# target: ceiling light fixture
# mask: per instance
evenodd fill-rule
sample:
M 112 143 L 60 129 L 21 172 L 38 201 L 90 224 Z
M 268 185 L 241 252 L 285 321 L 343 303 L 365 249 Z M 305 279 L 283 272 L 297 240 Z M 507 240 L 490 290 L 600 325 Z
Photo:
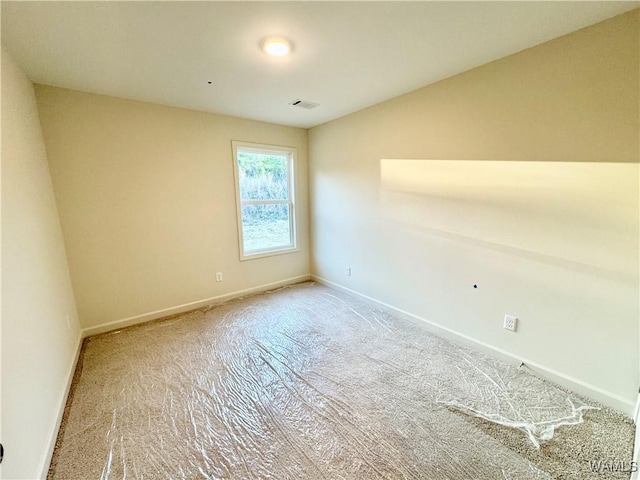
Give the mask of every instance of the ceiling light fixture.
M 288 54 L 292 50 L 292 46 L 291 42 L 284 38 L 280 37 L 267 37 L 261 44 L 263 51 L 268 54 L 274 56 L 284 56 Z

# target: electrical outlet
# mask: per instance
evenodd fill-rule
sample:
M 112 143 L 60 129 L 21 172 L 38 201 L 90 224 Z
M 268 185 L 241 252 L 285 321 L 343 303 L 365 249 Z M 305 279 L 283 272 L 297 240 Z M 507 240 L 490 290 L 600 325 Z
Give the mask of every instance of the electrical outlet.
M 216 282 L 220 282 L 224 279 L 223 278 L 222 272 L 216 272 Z
M 351 267 L 346 267 L 346 276 L 350 276 L 352 275 L 352 271 Z
M 504 321 L 503 328 L 508 330 L 514 332 L 516 331 L 517 323 L 517 317 L 509 315 L 505 315 L 504 317 Z

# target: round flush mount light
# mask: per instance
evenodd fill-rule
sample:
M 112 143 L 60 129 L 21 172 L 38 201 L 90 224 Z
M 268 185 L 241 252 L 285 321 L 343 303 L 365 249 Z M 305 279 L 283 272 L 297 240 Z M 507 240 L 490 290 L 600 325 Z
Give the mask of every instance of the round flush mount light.
M 261 46 L 264 52 L 270 55 L 275 56 L 284 56 L 290 53 L 292 49 L 292 45 L 290 41 L 284 38 L 280 37 L 269 37 L 262 41 Z

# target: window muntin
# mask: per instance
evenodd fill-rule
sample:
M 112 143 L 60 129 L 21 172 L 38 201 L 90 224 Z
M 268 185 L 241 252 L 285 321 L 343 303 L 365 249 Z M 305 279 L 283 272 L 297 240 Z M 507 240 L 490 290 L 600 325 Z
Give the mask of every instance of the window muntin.
M 295 149 L 287 147 L 277 147 L 237 142 L 233 142 L 234 169 L 236 184 L 237 208 L 240 254 L 242 260 L 296 251 L 294 184 Z

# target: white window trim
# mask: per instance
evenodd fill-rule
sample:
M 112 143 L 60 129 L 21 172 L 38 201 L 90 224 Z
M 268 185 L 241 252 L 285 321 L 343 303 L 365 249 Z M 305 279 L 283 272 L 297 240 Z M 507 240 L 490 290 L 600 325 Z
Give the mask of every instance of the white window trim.
M 293 147 L 277 146 L 236 141 L 232 141 L 234 175 L 236 198 L 236 214 L 238 230 L 238 240 L 240 261 L 245 261 L 272 256 L 298 252 L 297 239 L 297 222 L 296 197 L 297 170 L 296 165 L 297 150 Z M 287 179 L 289 196 L 289 200 L 242 200 L 240 193 L 238 158 L 238 151 L 265 154 L 286 155 L 288 159 L 288 174 Z M 289 215 L 291 242 L 291 246 L 253 251 L 245 254 L 242 218 L 242 205 L 263 205 L 265 204 L 289 204 Z

